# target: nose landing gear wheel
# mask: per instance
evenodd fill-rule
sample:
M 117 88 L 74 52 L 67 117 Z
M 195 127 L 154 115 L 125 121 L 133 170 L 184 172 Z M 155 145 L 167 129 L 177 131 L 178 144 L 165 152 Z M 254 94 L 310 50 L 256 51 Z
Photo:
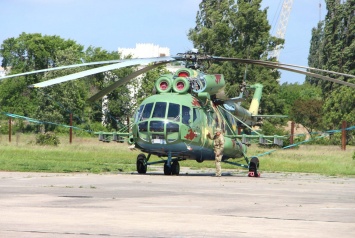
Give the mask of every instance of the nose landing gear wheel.
M 137 167 L 137 172 L 140 174 L 145 174 L 147 170 L 147 160 L 145 155 L 144 154 L 140 154 L 137 156 L 136 169 Z

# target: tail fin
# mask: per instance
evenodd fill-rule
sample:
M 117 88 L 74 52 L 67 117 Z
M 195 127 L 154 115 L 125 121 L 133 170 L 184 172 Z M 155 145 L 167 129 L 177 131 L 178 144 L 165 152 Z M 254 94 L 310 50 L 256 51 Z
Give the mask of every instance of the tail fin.
M 263 85 L 259 84 L 253 84 L 255 85 L 251 85 L 250 88 L 254 88 L 255 90 L 252 101 L 250 105 L 249 112 L 254 116 L 258 114 L 259 107 L 261 98 L 262 97 L 262 93 Z

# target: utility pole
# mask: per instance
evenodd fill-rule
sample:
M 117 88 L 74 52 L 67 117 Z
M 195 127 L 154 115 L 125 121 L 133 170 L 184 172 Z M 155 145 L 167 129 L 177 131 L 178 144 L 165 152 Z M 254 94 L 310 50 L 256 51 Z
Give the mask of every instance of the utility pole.
M 8 124 L 9 128 L 8 133 L 9 142 L 11 142 L 12 128 L 12 121 L 11 117 L 9 117 Z
M 72 113 L 70 113 L 70 126 L 69 135 L 70 133 L 69 138 L 69 142 L 71 145 L 72 141 Z
M 346 131 L 347 123 L 348 122 L 344 121 L 342 123 L 342 144 L 341 149 L 345 151 L 346 149 Z

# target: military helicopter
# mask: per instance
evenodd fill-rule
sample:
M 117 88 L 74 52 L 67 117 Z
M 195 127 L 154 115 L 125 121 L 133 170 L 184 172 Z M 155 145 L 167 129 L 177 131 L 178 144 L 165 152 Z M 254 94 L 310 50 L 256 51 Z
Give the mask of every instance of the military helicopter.
M 179 54 L 173 57 L 164 57 L 96 62 L 35 71 L 6 77 L 11 77 L 71 67 L 99 64 L 110 64 L 104 66 L 38 83 L 30 86 L 35 88 L 44 87 L 102 72 L 129 66 L 145 64 L 149 65 L 119 80 L 90 98 L 89 101 L 94 101 L 101 98 L 118 87 L 128 82 L 139 75 L 159 66 L 176 61 L 185 61 L 185 67 L 177 70 L 175 73 L 162 75 L 156 80 L 155 85 L 156 94 L 145 99 L 137 109 L 133 117 L 133 121 L 130 133 L 111 133 L 99 132 L 99 139 L 104 141 L 105 137 L 112 136 L 114 141 L 121 136 L 129 136 L 128 143 L 143 152 L 137 156 L 136 163 L 137 172 L 144 175 L 147 171 L 147 166 L 153 164 L 164 163 L 164 175 L 179 175 L 180 171 L 179 161 L 190 159 L 201 163 L 206 160 L 214 160 L 213 141 L 207 137 L 208 132 L 214 133 L 217 127 L 222 130 L 225 138 L 225 144 L 222 162 L 233 164 L 249 170 L 248 177 L 259 177 L 259 159 L 255 157 L 247 158 L 247 145 L 251 138 L 259 138 L 260 143 L 265 143 L 270 140 L 275 144 L 282 146 L 282 140 L 286 138 L 281 136 L 250 135 L 242 134 L 238 128 L 245 127 L 250 128 L 260 123 L 261 118 L 267 115 L 258 115 L 258 111 L 263 89 L 262 84 L 247 85 L 244 83 L 241 87 L 241 94 L 235 98 L 226 98 L 223 92 L 225 85 L 225 80 L 223 74 L 206 74 L 198 68 L 200 63 L 206 61 L 212 62 L 229 61 L 239 63 L 259 65 L 266 67 L 286 70 L 307 75 L 352 87 L 355 87 L 355 84 L 321 75 L 300 70 L 302 68 L 351 77 L 355 76 L 317 69 L 274 62 L 235 58 L 217 57 L 191 51 Z M 244 92 L 247 88 L 255 90 L 249 109 L 242 108 L 241 103 L 244 99 Z M 152 154 L 161 157 L 161 161 L 148 162 Z M 229 159 L 244 158 L 245 163 L 237 163 Z

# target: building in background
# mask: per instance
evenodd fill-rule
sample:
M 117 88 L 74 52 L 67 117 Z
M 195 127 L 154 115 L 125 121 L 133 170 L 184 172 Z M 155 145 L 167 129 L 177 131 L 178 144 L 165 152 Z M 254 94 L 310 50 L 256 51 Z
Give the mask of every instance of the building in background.
M 130 56 L 133 58 L 146 58 L 161 57 L 170 56 L 170 49 L 167 47 L 160 47 L 159 45 L 155 45 L 151 43 L 137 43 L 135 48 L 118 48 L 118 52 L 122 59 Z M 132 80 L 132 83 L 129 83 L 127 86 L 130 91 L 130 96 L 133 108 L 137 103 L 136 95 L 141 88 L 141 82 L 144 74 L 139 76 Z M 102 99 L 102 112 L 103 116 L 102 119 L 102 123 L 105 124 L 106 116 L 109 112 L 108 103 L 108 99 L 106 95 Z M 179 68 L 181 68 L 181 66 L 166 65 L 167 70 L 173 73 Z M 137 65 L 137 70 L 141 69 L 145 67 L 145 65 Z M 107 75 L 107 77 L 114 77 L 111 75 Z
M 6 74 L 6 70 L 2 67 L 0 67 L 0 78 L 5 76 Z
M 170 56 L 170 49 L 166 47 L 160 47 L 159 45 L 155 45 L 150 43 L 137 43 L 135 48 L 118 48 L 118 53 L 121 54 L 121 58 L 124 58 L 130 55 L 134 58 L 144 58 L 157 57 Z
M 121 58 L 124 58 L 130 55 L 133 58 L 146 58 L 159 57 L 170 56 L 170 49 L 167 47 L 160 47 L 159 45 L 155 45 L 151 43 L 137 43 L 135 48 L 118 48 L 118 52 L 121 56 Z M 137 95 L 138 91 L 141 87 L 141 81 L 144 76 L 144 74 L 139 76 L 135 79 L 137 80 L 135 84 L 128 84 L 128 87 L 130 91 L 130 95 L 133 103 L 136 104 L 136 99 L 135 95 Z M 180 66 L 175 66 L 168 64 L 166 66 L 167 70 L 173 73 L 178 69 L 182 67 Z M 138 70 L 146 66 L 144 65 L 140 65 L 139 67 L 138 65 Z

